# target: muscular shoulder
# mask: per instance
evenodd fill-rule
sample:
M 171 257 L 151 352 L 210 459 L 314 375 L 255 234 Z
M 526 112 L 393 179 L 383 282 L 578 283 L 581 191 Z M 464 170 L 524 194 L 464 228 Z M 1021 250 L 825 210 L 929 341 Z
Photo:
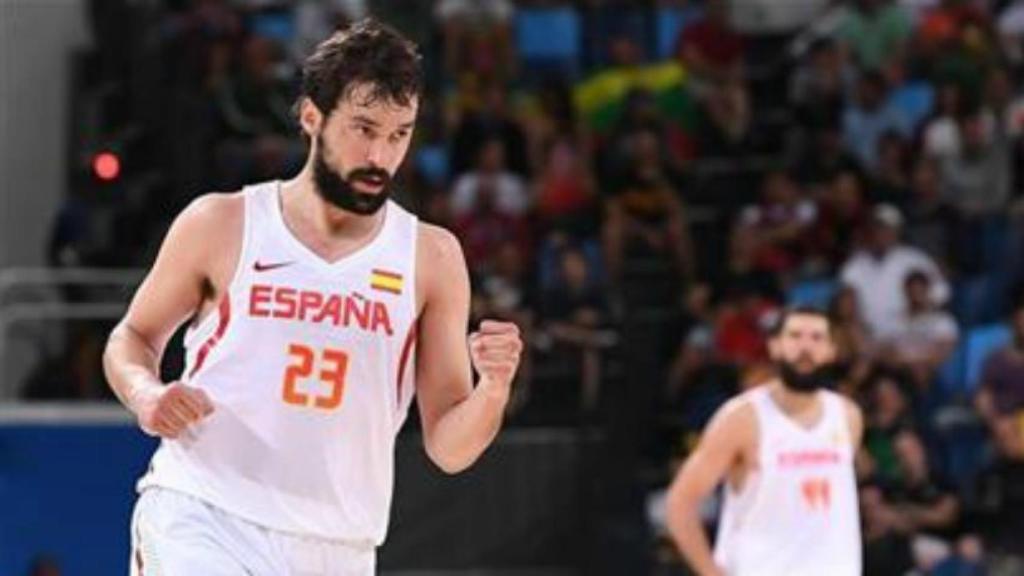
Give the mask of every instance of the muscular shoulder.
M 206 238 L 231 233 L 233 229 L 240 225 L 244 217 L 244 197 L 241 192 L 228 193 L 215 192 L 202 195 L 196 198 L 180 213 L 175 222 L 174 226 L 181 228 L 190 233 L 199 234 Z
M 226 285 L 232 274 L 240 251 L 244 214 L 244 198 L 241 193 L 209 193 L 196 198 L 176 217 L 165 239 L 162 251 L 180 273 L 185 274 L 189 273 L 211 283 L 216 290 Z
M 738 446 L 756 440 L 757 426 L 756 412 L 750 394 L 742 394 L 726 402 L 715 414 L 708 426 L 707 432 L 721 436 L 731 444 Z
M 442 227 L 426 223 L 420 222 L 418 226 L 417 249 L 417 282 L 421 295 L 421 301 L 428 300 L 435 285 L 451 296 L 452 290 L 464 287 L 467 292 L 469 283 L 467 267 L 461 245 L 457 237 L 450 231 Z
M 455 264 L 464 265 L 464 260 L 460 242 L 454 234 L 445 228 L 424 222 L 420 222 L 418 226 L 418 256 L 423 261 L 442 266 Z
M 859 446 L 863 433 L 864 425 L 862 412 L 859 406 L 847 397 L 841 395 L 837 395 L 845 411 L 848 425 L 850 429 L 851 437 L 852 442 L 855 448 Z

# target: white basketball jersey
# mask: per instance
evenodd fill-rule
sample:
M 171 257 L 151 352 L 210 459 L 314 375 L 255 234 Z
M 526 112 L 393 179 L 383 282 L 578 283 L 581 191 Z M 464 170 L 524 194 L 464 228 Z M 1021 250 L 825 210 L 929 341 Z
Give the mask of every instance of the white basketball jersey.
M 287 230 L 282 214 L 278 181 L 245 188 L 245 230 L 237 270 L 217 310 L 187 332 L 185 381 L 206 391 L 216 410 L 176 440 L 164 440 L 152 459 L 150 470 L 139 482 L 140 489 L 155 485 L 185 492 L 245 519 L 276 530 L 371 546 L 384 542 L 392 493 L 394 441 L 414 394 L 416 218 L 389 200 L 378 235 L 367 246 L 331 264 L 303 245 Z
M 854 454 L 843 400 L 834 393 L 825 390 L 818 393 L 824 408 L 822 417 L 812 429 L 804 428 L 786 416 L 772 400 L 767 387 L 760 387 L 745 394 L 755 409 L 759 431 L 758 462 L 737 494 L 728 484 L 715 547 L 715 561 L 731 576 L 861 576 L 861 545 L 856 482 L 853 465 Z

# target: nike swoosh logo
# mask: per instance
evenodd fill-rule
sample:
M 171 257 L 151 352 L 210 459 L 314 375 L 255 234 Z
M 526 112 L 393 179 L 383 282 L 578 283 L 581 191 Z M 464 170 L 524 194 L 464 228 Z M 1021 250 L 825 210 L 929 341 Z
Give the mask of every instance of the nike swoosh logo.
M 288 266 L 294 263 L 293 261 L 289 261 L 266 264 L 256 261 L 253 266 L 253 269 L 257 272 L 263 272 L 272 270 Z

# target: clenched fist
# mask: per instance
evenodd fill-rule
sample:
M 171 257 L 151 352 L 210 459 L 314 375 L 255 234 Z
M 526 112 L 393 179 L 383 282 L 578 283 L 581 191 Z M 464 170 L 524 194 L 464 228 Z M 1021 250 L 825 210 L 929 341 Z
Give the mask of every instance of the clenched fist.
M 147 388 L 138 395 L 132 405 L 141 429 L 149 435 L 172 439 L 177 438 L 187 427 L 209 415 L 214 410 L 213 405 L 206 393 L 202 390 L 179 382 L 175 382 L 168 385 Z
M 507 393 L 518 367 L 522 345 L 518 328 L 514 323 L 485 320 L 481 323 L 478 331 L 471 334 L 469 338 L 470 353 L 473 366 L 480 375 L 480 385 L 488 386 Z

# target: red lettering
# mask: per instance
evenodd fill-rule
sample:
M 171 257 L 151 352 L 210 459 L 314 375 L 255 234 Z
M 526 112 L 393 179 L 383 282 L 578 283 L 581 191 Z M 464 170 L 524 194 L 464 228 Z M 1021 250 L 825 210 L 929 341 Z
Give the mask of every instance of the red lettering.
M 306 320 L 308 310 L 314 312 L 320 309 L 323 302 L 323 296 L 319 292 L 305 291 L 300 292 L 299 313 L 299 320 Z
M 254 284 L 251 288 L 249 312 L 252 317 L 269 317 L 318 323 L 329 322 L 336 326 L 352 327 L 393 336 L 394 332 L 389 309 L 385 303 L 369 299 L 357 293 L 349 295 L 335 294 L 325 294 L 317 291 L 303 290 L 287 287 Z
M 378 331 L 378 327 L 382 326 L 387 335 L 391 336 L 393 332 L 391 325 L 387 307 L 380 302 L 374 302 L 371 326 L 371 330 L 375 332 Z
M 268 285 L 256 285 L 254 284 L 251 289 L 250 296 L 250 303 L 249 312 L 251 316 L 260 317 L 264 317 L 269 316 L 270 312 L 267 308 L 260 306 L 270 302 L 273 287 Z
M 789 467 L 819 465 L 836 464 L 840 461 L 838 453 L 831 451 L 805 451 L 801 452 L 792 452 L 782 453 L 778 455 L 778 462 L 780 466 Z
M 326 319 L 329 319 L 336 326 L 340 324 L 341 310 L 341 298 L 337 295 L 331 295 L 328 299 L 325 305 L 320 311 L 320 313 L 313 318 L 313 321 L 318 323 L 322 322 Z
M 343 324 L 350 327 L 353 315 L 360 329 L 366 330 L 369 318 L 369 308 L 368 303 L 364 300 L 358 302 L 354 297 L 346 297 L 343 318 Z
M 275 292 L 275 303 L 277 306 L 273 313 L 273 317 L 278 318 L 295 318 L 296 314 L 296 290 L 292 288 L 277 288 Z

